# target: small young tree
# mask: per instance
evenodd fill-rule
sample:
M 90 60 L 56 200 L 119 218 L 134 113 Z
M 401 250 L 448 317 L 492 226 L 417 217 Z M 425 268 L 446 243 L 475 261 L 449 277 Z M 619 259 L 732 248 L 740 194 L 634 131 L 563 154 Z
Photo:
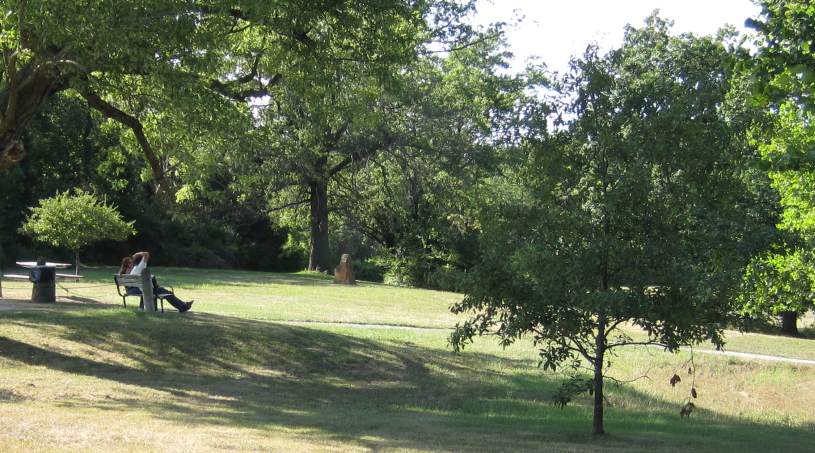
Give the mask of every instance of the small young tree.
M 480 334 L 496 334 L 505 346 L 526 335 L 532 336 L 546 370 L 572 367 L 589 371 L 591 378 L 569 386 L 574 391 L 591 391 L 594 399 L 593 433 L 604 434 L 604 382 L 613 353 L 625 345 L 661 344 L 671 351 L 706 339 L 721 347 L 723 323 L 735 309 L 732 298 L 749 255 L 752 200 L 743 184 L 746 164 L 757 154 L 744 139 L 752 118 L 745 102 L 729 98 L 732 55 L 717 38 L 668 35 L 668 23 L 651 16 L 643 29 L 628 28 L 623 47 L 602 57 L 591 47 L 560 85 L 564 107 L 561 117 L 567 119 L 549 139 L 528 142 L 529 159 L 520 169 L 507 173 L 482 194 L 480 261 L 469 273 L 465 299 L 453 307 L 455 313 L 469 313 L 471 319 L 459 324 L 449 340 L 457 350 Z M 644 336 L 635 340 L 619 327 L 632 324 L 642 329 Z
M 136 233 L 132 222 L 124 222 L 116 207 L 98 199 L 92 194 L 76 189 L 73 194 L 69 192 L 59 193 L 52 198 L 42 199 L 37 207 L 30 208 L 31 212 L 21 228 L 22 232 L 36 240 L 58 247 L 64 247 L 73 251 L 76 259 L 76 275 L 79 271 L 79 254 L 80 250 L 95 242 L 106 239 L 122 240 Z

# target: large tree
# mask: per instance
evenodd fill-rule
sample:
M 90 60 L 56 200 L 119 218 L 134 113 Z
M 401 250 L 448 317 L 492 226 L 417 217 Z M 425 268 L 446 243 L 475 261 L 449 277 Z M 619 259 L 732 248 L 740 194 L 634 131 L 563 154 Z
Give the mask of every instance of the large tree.
M 8 168 L 25 156 L 20 136 L 44 101 L 63 89 L 76 89 L 92 107 L 129 128 L 148 163 L 157 182 L 162 183 L 167 166 L 151 142 L 145 118 L 169 106 L 200 116 L 224 115 L 225 104 L 214 101 L 211 94 L 243 104 L 250 99 L 267 95 L 268 89 L 287 77 L 299 79 L 324 65 L 339 60 L 363 61 L 384 66 L 411 56 L 413 35 L 420 26 L 430 34 L 433 22 L 424 22 L 428 16 L 460 7 L 445 8 L 442 2 L 413 2 L 398 0 L 347 3 L 334 0 L 269 2 L 264 0 L 219 1 L 153 0 L 68 2 L 60 0 L 11 0 L 2 4 L 0 43 L 3 55 L 0 67 L 0 169 Z
M 758 31 L 757 51 L 754 57 L 746 61 L 754 76 L 756 98 L 774 117 L 772 133 L 763 137 L 761 151 L 768 168 L 773 187 L 778 193 L 783 211 L 779 227 L 791 239 L 768 255 L 757 257 L 745 279 L 746 286 L 752 289 L 752 293 L 745 293 L 746 311 L 752 314 L 768 313 L 781 315 L 782 331 L 789 334 L 797 334 L 796 318 L 813 305 L 807 270 L 815 241 L 815 129 L 812 125 L 815 117 L 815 45 L 811 40 L 815 29 L 815 9 L 809 0 L 760 0 L 762 11 L 758 18 L 746 22 Z
M 743 283 L 744 289 L 741 299 L 744 312 L 753 317 L 761 317 L 769 315 L 781 317 L 781 333 L 794 336 L 799 335 L 797 324 L 798 317 L 815 307 L 815 273 L 813 265 L 812 251 L 799 249 L 786 249 L 778 252 L 759 255 L 751 262 L 746 271 Z
M 535 66 L 519 74 L 508 74 L 504 72 L 506 57 L 502 41 L 496 36 L 465 48 L 457 49 L 444 56 L 424 59 L 406 74 L 408 81 L 393 125 L 400 135 L 390 149 L 356 171 L 338 175 L 336 186 L 337 209 L 343 222 L 363 234 L 382 250 L 389 278 L 403 284 L 451 289 L 455 283 L 453 276 L 472 262 L 476 232 L 473 212 L 480 199 L 479 183 L 492 175 L 511 157 L 508 151 L 529 129 L 545 123 L 546 107 L 532 95 L 542 82 L 542 73 Z
M 431 85 L 437 81 L 427 77 L 428 61 L 438 63 L 438 59 L 428 56 L 429 51 L 425 46 L 436 39 L 436 33 L 414 27 L 404 45 L 412 46 L 415 57 L 384 66 L 365 61 L 339 60 L 301 78 L 284 80 L 270 90 L 270 101 L 266 104 L 256 106 L 257 126 L 253 132 L 254 140 L 238 153 L 240 157 L 234 171 L 252 192 L 268 198 L 270 211 L 277 212 L 305 207 L 296 218 L 307 218 L 310 242 L 308 270 L 328 271 L 332 264 L 329 252 L 329 213 L 359 201 L 354 192 L 334 197 L 339 179 L 347 180 L 363 168 L 387 159 L 398 149 L 413 147 L 427 139 L 416 123 L 428 124 L 428 112 L 423 110 L 425 96 L 440 96 Z M 497 40 L 498 29 L 494 28 L 483 33 L 458 37 L 458 48 L 450 48 L 453 54 Z M 456 23 L 466 10 L 457 11 L 449 18 L 451 25 L 445 25 L 447 32 L 460 28 Z M 458 119 L 466 121 L 454 112 L 447 112 L 453 115 L 445 124 Z M 459 102 L 466 94 L 454 93 Z M 332 202 L 344 197 L 337 206 Z M 443 135 L 435 131 L 436 138 Z
M 627 28 L 622 48 L 601 56 L 591 47 L 558 86 L 563 106 L 550 138 L 527 141 L 528 162 L 516 171 L 506 172 L 483 197 L 481 260 L 470 273 L 465 299 L 453 308 L 456 313 L 470 313 L 470 320 L 458 325 L 450 341 L 459 349 L 477 335 L 495 333 L 505 345 L 530 334 L 540 351 L 543 368 L 586 367 L 594 400 L 593 433 L 604 434 L 604 383 L 612 356 L 622 346 L 660 343 L 673 352 L 683 344 L 709 340 L 721 347 L 723 322 L 733 311 L 732 296 L 750 251 L 740 239 L 752 233 L 744 177 L 745 167 L 756 155 L 745 139 L 751 116 L 739 114 L 744 103 L 728 98 L 735 54 L 717 38 L 688 35 L 672 36 L 664 20 L 652 15 L 643 28 Z M 644 338 L 633 339 L 619 328 L 631 324 L 643 329 Z
M 308 270 L 330 272 L 332 262 L 329 251 L 329 188 L 340 174 L 353 170 L 392 146 L 395 140 L 393 110 L 398 109 L 391 90 L 357 64 L 347 64 L 337 68 L 334 75 L 318 85 L 314 84 L 307 87 L 292 87 L 285 82 L 275 89 L 273 100 L 260 114 L 262 123 L 257 133 L 262 139 L 259 150 L 247 156 L 259 164 L 260 179 L 272 210 L 306 207 L 310 242 Z

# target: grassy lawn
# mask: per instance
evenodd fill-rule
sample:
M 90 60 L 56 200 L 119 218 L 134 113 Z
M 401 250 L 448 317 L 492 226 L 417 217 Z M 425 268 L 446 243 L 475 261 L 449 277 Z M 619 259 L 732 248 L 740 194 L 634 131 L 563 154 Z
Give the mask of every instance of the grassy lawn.
M 447 310 L 450 304 L 459 300 L 461 296 L 453 293 L 402 288 L 364 282 L 352 287 L 332 284 L 332 279 L 318 274 L 278 274 L 258 272 L 169 268 L 151 268 L 161 285 L 172 286 L 183 300 L 195 299 L 195 312 L 212 313 L 257 320 L 289 321 L 348 322 L 353 323 L 448 328 L 455 324 L 456 318 Z M 121 305 L 121 298 L 117 295 L 112 276 L 117 269 L 111 268 L 83 270 L 84 279 L 79 283 L 60 283 L 71 292 L 58 289 L 58 296 L 71 295 L 81 301 L 85 299 Z M 6 297 L 30 298 L 30 284 L 23 282 L 11 282 L 4 285 Z M 137 299 L 130 298 L 127 304 L 137 303 Z
M 591 401 L 584 396 L 565 409 L 555 408 L 547 399 L 563 377 L 539 371 L 534 349 L 527 342 L 504 350 L 487 337 L 459 356 L 447 349 L 446 331 L 456 320 L 446 309 L 460 295 L 366 284 L 351 288 L 335 286 L 316 276 L 158 268 L 155 273 L 183 297 L 197 300 L 192 313 L 151 315 L 122 307 L 111 281 L 112 268 L 89 272 L 86 281 L 70 285 L 73 299 L 44 310 L 0 310 L 0 413 L 5 427 L 0 432 L 0 450 L 202 451 L 207 450 L 318 451 L 644 451 L 810 451 L 815 439 L 815 391 L 815 368 L 696 355 L 699 407 L 690 420 L 679 418 L 678 409 L 689 391 L 685 353 L 674 355 L 636 348 L 616 358 L 612 374 L 621 381 L 650 376 L 624 385 L 609 384 L 606 439 L 596 441 L 590 437 Z M 741 343 L 799 354 L 808 344 L 764 335 L 758 342 L 744 336 Z M 26 298 L 30 289 L 26 285 L 5 284 L 5 297 Z M 685 381 L 672 388 L 667 381 L 677 371 Z M 384 328 L 367 324 L 433 328 Z

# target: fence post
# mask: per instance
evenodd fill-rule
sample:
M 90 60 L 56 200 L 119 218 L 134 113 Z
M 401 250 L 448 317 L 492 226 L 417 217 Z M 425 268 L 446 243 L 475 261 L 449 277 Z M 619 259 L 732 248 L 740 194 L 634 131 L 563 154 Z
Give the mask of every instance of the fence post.
M 141 274 L 142 291 L 144 306 L 144 311 L 151 312 L 156 312 L 156 306 L 154 296 L 151 274 L 148 268 L 145 268 Z

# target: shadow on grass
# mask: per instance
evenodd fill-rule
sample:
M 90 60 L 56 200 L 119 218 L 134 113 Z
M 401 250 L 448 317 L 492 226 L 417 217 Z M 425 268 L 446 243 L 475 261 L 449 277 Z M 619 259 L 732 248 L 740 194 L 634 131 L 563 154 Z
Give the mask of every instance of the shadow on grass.
M 545 400 L 559 382 L 542 375 L 530 362 L 474 353 L 459 354 L 394 340 L 373 341 L 314 329 L 199 313 L 192 316 L 151 316 L 139 312 L 90 310 L 86 312 L 14 313 L 4 322 L 42 328 L 46 332 L 108 352 L 106 363 L 88 356 L 71 355 L 0 335 L 0 357 L 27 364 L 168 392 L 164 399 L 147 399 L 118 395 L 104 401 L 67 400 L 59 403 L 67 407 L 92 407 L 119 412 L 138 407 L 160 418 L 182 419 L 191 424 L 228 425 L 260 430 L 284 428 L 314 430 L 322 437 L 355 443 L 373 449 L 512 451 L 550 449 L 661 450 L 717 451 L 736 448 L 753 451 L 806 451 L 815 441 L 813 426 L 797 429 L 743 422 L 714 414 L 680 422 L 674 408 L 665 402 L 624 387 L 618 391 L 619 398 L 639 401 L 651 411 L 608 408 L 607 427 L 613 435 L 599 442 L 590 440 L 590 410 L 586 407 L 555 408 Z M 521 369 L 529 372 L 499 373 L 490 369 Z

